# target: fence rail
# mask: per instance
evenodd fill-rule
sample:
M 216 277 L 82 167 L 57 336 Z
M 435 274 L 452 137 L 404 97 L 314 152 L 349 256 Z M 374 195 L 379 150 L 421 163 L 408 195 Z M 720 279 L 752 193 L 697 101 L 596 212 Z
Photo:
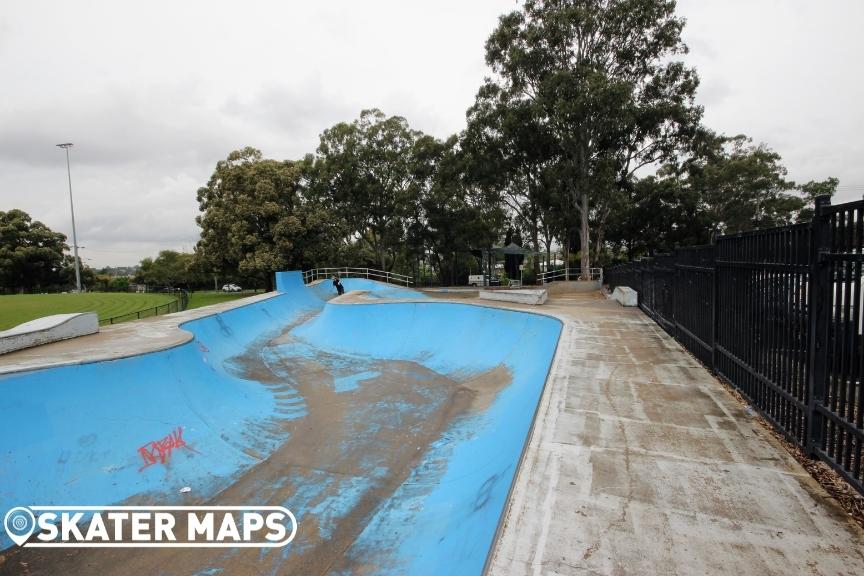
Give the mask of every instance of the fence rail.
M 334 275 L 338 275 L 341 278 L 363 278 L 381 281 L 406 286 L 414 285 L 413 277 L 386 271 L 368 268 L 340 267 L 328 267 L 326 268 L 317 268 L 309 270 L 303 272 L 303 278 L 305 283 L 309 283 L 317 280 L 330 278 Z
M 550 283 L 554 281 L 563 281 L 567 279 L 572 280 L 598 280 L 602 285 L 603 277 L 603 268 L 590 268 L 587 276 L 582 274 L 581 268 L 561 268 L 540 273 L 539 278 L 543 284 Z
M 827 463 L 864 494 L 864 390 L 861 385 L 864 374 L 864 201 L 832 206 L 826 196 L 817 200 L 816 216 L 808 223 L 718 237 L 712 245 L 676 249 L 674 253 L 635 261 L 612 268 L 607 273 L 609 288 L 626 285 L 637 291 L 640 308 L 716 374 L 739 390 L 786 438 Z
M 98 320 L 100 325 L 111 325 L 133 320 L 138 320 L 149 317 L 181 311 L 186 309 L 188 305 L 189 295 L 186 290 L 173 288 L 154 289 L 153 292 L 164 292 L 177 296 L 176 300 L 163 304 L 148 308 Z

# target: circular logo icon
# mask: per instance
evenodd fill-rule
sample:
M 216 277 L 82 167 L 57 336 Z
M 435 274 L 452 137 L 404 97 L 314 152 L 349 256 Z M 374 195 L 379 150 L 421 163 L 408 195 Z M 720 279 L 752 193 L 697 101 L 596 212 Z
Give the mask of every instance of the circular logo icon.
M 7 534 L 16 544 L 20 546 L 24 544 L 33 532 L 36 524 L 35 517 L 29 508 L 23 507 L 16 507 L 9 510 L 4 517 L 4 527 Z

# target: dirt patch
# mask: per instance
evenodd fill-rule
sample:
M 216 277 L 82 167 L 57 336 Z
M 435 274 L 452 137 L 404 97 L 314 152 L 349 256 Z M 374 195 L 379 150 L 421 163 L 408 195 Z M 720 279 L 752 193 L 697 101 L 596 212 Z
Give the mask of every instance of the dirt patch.
M 409 361 L 374 361 L 306 348 L 287 330 L 273 339 L 258 343 L 230 362 L 233 372 L 266 385 L 278 396 L 301 398 L 306 415 L 292 419 L 274 419 L 271 425 L 280 427 L 289 437 L 279 448 L 240 477 L 237 481 L 208 502 L 192 501 L 188 504 L 285 505 L 297 515 L 299 528 L 295 541 L 285 549 L 129 549 L 17 550 L 0 563 L 0 574 L 133 574 L 193 574 L 209 568 L 225 570 L 219 574 L 322 574 L 333 572 L 364 574 L 393 568 L 391 551 L 400 543 L 399 533 L 376 541 L 374 549 L 363 549 L 357 540 L 377 512 L 401 505 L 392 496 L 411 477 L 412 496 L 431 488 L 446 470 L 447 458 L 428 457 L 433 446 L 456 425 L 466 423 L 472 414 L 486 409 L 512 378 L 508 369 L 502 366 L 456 380 Z M 178 530 L 186 530 L 178 518 Z M 422 474 L 423 482 L 412 480 Z

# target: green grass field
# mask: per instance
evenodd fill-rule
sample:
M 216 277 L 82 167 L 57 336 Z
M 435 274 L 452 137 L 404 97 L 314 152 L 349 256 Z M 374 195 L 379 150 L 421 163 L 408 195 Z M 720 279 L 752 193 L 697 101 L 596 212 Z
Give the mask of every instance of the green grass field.
M 67 313 L 96 311 L 100 320 L 153 308 L 174 301 L 175 296 L 161 294 L 111 293 L 92 292 L 83 294 L 45 294 L 0 296 L 0 332 L 24 322 L 47 315 Z M 247 297 L 251 293 L 229 293 L 207 291 L 191 293 L 187 309 L 196 308 Z M 135 320 L 134 316 L 122 320 Z M 165 309 L 161 309 L 159 313 L 165 313 Z
M 160 294 L 112 293 L 91 292 L 82 294 L 45 294 L 0 296 L 0 330 L 5 330 L 23 322 L 47 315 L 66 313 L 94 311 L 98 313 L 100 320 L 119 315 L 135 312 L 171 302 L 176 297 Z

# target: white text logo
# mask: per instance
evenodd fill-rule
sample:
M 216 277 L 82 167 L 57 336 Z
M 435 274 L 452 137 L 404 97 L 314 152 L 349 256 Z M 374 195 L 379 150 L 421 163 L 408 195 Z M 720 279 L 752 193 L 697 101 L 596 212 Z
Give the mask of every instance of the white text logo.
M 16 545 L 24 547 L 282 547 L 291 542 L 297 533 L 297 520 L 288 509 L 278 506 L 31 506 L 11 508 L 5 515 L 3 523 L 6 533 Z

